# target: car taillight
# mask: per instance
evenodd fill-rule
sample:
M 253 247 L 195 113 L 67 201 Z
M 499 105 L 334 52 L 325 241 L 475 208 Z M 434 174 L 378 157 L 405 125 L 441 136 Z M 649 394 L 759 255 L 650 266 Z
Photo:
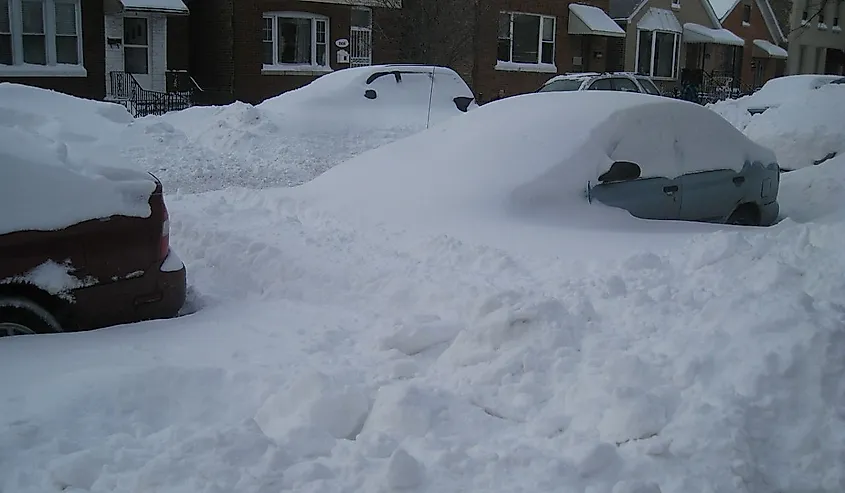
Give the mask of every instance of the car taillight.
M 163 205 L 163 219 L 161 235 L 160 242 L 160 260 L 166 259 L 169 253 L 169 240 L 170 226 L 169 215 L 166 206 Z

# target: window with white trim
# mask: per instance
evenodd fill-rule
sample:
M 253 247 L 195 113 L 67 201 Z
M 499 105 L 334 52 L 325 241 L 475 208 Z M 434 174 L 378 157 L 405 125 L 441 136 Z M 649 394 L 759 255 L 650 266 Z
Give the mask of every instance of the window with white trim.
M 677 77 L 678 58 L 680 43 L 680 35 L 673 32 L 638 30 L 637 38 L 636 69 L 638 74 L 659 78 L 672 79 Z
M 497 60 L 501 62 L 508 62 L 526 64 L 554 64 L 555 40 L 555 17 L 541 15 L 512 12 L 500 12 L 499 17 Z
M 328 48 L 329 30 L 329 23 L 327 17 L 309 13 L 299 12 L 280 12 L 278 13 L 264 13 L 263 18 L 263 64 L 265 68 L 294 69 L 329 69 L 329 52 Z
M 35 68 L 52 66 L 59 67 L 80 67 L 82 63 L 81 14 L 79 0 L 0 0 L 0 71 L 9 67 L 19 66 Z

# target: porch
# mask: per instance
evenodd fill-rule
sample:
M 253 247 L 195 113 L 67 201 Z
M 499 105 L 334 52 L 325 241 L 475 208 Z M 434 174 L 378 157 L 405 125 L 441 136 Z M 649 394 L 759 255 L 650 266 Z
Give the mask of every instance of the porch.
M 683 28 L 683 43 L 686 51 L 685 62 L 681 77 L 682 84 L 688 84 L 696 88 L 702 104 L 724 99 L 738 97 L 750 91 L 750 85 L 742 81 L 741 77 L 745 40 L 725 28 L 715 29 L 692 23 L 684 23 Z
M 124 104 L 135 116 L 159 114 L 186 108 L 192 105 L 194 91 L 202 90 L 188 73 L 188 7 L 180 0 L 105 0 L 105 32 L 106 54 L 105 58 L 106 90 L 106 99 Z

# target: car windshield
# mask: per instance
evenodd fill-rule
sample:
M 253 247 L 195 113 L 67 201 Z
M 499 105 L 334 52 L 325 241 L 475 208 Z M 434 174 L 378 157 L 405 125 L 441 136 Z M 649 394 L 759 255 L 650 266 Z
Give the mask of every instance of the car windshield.
M 561 91 L 575 91 L 579 90 L 583 82 L 581 79 L 558 79 L 550 82 L 540 88 L 538 92 Z
M 837 79 L 831 82 L 830 84 L 841 84 L 845 85 L 845 77 L 842 78 L 838 79 Z
M 646 93 L 654 95 L 661 95 L 660 90 L 656 86 L 650 79 L 643 77 L 637 77 L 637 79 L 640 83 Z

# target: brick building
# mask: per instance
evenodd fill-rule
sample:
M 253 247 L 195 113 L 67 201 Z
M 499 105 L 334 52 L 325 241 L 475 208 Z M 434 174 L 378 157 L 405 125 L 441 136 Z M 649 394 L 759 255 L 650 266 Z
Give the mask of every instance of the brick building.
M 732 7 L 725 12 L 717 12 L 724 27 L 742 38 L 745 42 L 740 59 L 738 74 L 743 86 L 755 88 L 762 86 L 766 81 L 785 74 L 788 51 L 780 46 L 786 39 L 767 0 L 739 0 L 734 3 Z
M 597 0 L 576 3 L 564 0 L 489 0 L 478 14 L 474 43 L 472 86 L 480 102 L 537 90 L 546 80 L 557 74 L 572 72 L 605 70 L 608 39 L 625 35 L 623 30 L 606 14 L 609 0 Z
M 191 40 L 190 46 L 191 74 L 203 89 L 204 97 L 215 103 L 226 103 L 235 100 L 256 103 L 286 91 L 301 87 L 323 74 L 343 68 L 393 61 L 373 28 L 374 17 L 389 15 L 393 7 L 385 7 L 382 0 L 355 0 L 354 4 L 345 0 L 238 0 L 236 9 L 234 0 L 189 0 Z

